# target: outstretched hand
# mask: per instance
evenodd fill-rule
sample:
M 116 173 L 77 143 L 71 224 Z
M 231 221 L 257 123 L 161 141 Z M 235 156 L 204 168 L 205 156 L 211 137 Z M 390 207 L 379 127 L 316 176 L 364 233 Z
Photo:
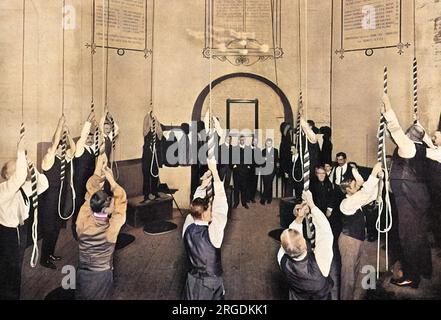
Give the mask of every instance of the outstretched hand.
M 102 170 L 106 179 L 112 187 L 113 186 L 116 184 L 116 183 L 114 179 L 112 169 L 111 169 L 106 165 Z
M 382 97 L 382 106 L 381 113 L 383 114 L 390 110 L 391 108 L 391 104 L 390 99 L 388 95 L 389 94 L 384 93 Z
M 379 177 L 379 174 L 382 173 L 382 165 L 379 161 L 378 163 L 376 163 L 372 170 L 371 175 L 377 177 Z
M 302 198 L 307 204 L 311 209 L 315 207 L 315 205 L 313 199 L 312 193 L 308 190 L 309 191 L 303 191 L 302 196 Z
M 22 152 L 26 151 L 26 145 L 25 138 L 23 137 L 21 138 L 20 139 L 17 144 L 17 150 L 18 152 Z

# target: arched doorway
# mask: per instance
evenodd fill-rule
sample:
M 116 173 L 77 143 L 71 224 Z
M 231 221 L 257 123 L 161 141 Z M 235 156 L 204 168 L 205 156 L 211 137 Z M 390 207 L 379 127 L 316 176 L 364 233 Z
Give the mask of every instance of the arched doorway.
M 250 73 L 232 73 L 220 77 L 211 82 L 211 86 L 212 90 L 217 86 L 225 81 L 236 78 L 243 78 L 252 79 L 257 81 L 263 84 L 272 90 L 280 100 L 283 110 L 284 122 L 288 123 L 293 124 L 293 117 L 292 108 L 290 102 L 285 94 L 275 83 L 268 79 L 259 75 Z M 194 104 L 192 115 L 192 121 L 197 121 L 201 120 L 202 116 L 202 110 L 205 102 L 210 92 L 210 84 L 208 84 L 201 92 L 198 96 Z M 191 172 L 191 194 L 192 196 L 199 182 L 199 178 L 198 165 L 192 165 Z
M 283 121 L 293 124 L 293 115 L 291 105 L 288 99 L 282 90 L 274 83 L 268 79 L 259 75 L 250 73 L 231 73 L 218 78 L 212 81 L 211 87 L 212 89 L 223 82 L 230 79 L 235 78 L 248 78 L 256 80 L 266 85 L 272 89 L 279 97 L 283 106 L 285 120 Z M 204 103 L 210 91 L 210 85 L 207 85 L 202 91 L 199 95 L 194 105 L 192 115 L 192 121 L 196 121 L 201 120 L 201 114 Z

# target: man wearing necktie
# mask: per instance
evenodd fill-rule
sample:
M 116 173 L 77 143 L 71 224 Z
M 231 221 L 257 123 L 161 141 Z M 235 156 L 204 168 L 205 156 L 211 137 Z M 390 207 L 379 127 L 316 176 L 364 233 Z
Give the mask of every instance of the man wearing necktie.
M 6 163 L 1 170 L 1 175 L 4 180 L 0 185 L 0 300 L 16 300 L 20 299 L 21 273 L 24 251 L 27 243 L 27 226 L 26 221 L 28 218 L 31 210 L 30 197 L 32 195 L 31 182 L 29 179 L 27 162 L 25 152 L 24 138 L 18 142 L 17 159 Z M 48 181 L 44 175 L 37 173 L 37 191 L 39 195 L 48 188 Z
M 92 128 L 92 124 L 96 124 L 94 113 L 90 113 L 90 114 L 82 129 L 80 139 L 77 141 L 74 162 L 74 185 L 76 197 L 75 200 L 75 211 L 72 220 L 72 224 L 71 226 L 74 239 L 77 240 L 76 227 L 76 220 L 81 207 L 85 201 L 86 189 L 86 184 L 88 180 L 94 173 L 96 156 L 96 150 L 94 150 L 94 136 L 95 128 Z
M 262 155 L 265 161 L 265 166 L 261 168 L 261 172 L 263 181 L 263 192 L 262 197 L 260 203 L 264 206 L 266 201 L 269 205 L 272 201 L 273 191 L 273 182 L 277 169 L 279 165 L 279 154 L 278 150 L 273 147 L 273 139 L 267 139 L 265 143 L 265 148 L 262 152 Z

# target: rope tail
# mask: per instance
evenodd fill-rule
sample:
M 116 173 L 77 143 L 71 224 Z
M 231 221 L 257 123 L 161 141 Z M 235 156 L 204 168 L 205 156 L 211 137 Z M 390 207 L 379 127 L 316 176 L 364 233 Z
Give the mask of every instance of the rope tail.
M 159 165 L 157 156 L 156 143 L 157 145 L 156 128 L 157 124 L 155 119 L 152 114 L 151 116 L 152 122 L 151 130 L 152 138 L 151 146 L 152 154 L 153 154 L 151 163 L 150 167 L 150 171 L 151 175 L 155 178 L 159 178 Z M 156 175 L 153 171 L 154 164 L 156 164 L 157 171 Z
M 32 226 L 32 238 L 33 244 L 30 265 L 33 269 L 37 265 L 38 257 L 39 257 L 38 242 L 38 201 L 37 180 L 37 176 L 34 164 L 31 162 L 29 162 L 28 165 L 31 177 L 31 188 L 32 194 L 30 199 L 32 206 L 34 210 L 33 215 L 34 213 L 34 218 Z
M 419 119 L 418 114 L 418 68 L 417 61 L 416 57 L 414 57 L 413 62 L 413 116 L 414 124 L 416 124 L 417 123 Z
M 377 244 L 377 279 L 379 279 L 380 259 L 380 250 L 381 234 L 385 234 L 385 263 L 386 271 L 388 268 L 388 233 L 391 229 L 392 225 L 392 214 L 389 190 L 389 171 L 387 165 L 387 161 L 385 144 L 386 134 L 386 118 L 381 114 L 378 132 L 378 142 L 377 161 L 382 164 L 383 172 L 383 177 L 380 178 L 378 193 L 376 203 L 377 201 L 378 213 L 376 223 L 376 228 L 378 233 Z M 384 67 L 383 88 L 385 94 L 388 94 L 388 71 L 387 67 Z M 383 230 L 381 226 L 381 218 L 384 209 L 385 211 L 385 225 Z M 383 198 L 383 191 L 385 191 L 384 199 Z
M 58 211 L 59 217 L 63 220 L 69 220 L 73 216 L 75 209 L 75 197 L 76 197 L 74 188 L 73 183 L 73 161 L 70 162 L 70 179 L 69 186 L 72 191 L 72 201 L 73 205 L 72 208 L 72 212 L 66 217 L 63 216 L 62 211 L 62 198 L 64 182 L 66 177 L 66 156 L 67 132 L 65 129 L 63 132 L 61 144 L 62 149 L 61 152 L 61 165 L 60 178 L 61 184 L 59 192 L 58 205 Z
M 301 117 L 300 110 L 299 110 L 297 118 L 296 126 L 295 139 L 294 143 L 296 148 L 299 155 L 302 153 L 303 145 L 302 136 L 301 123 L 300 125 Z M 298 179 L 295 175 L 295 163 L 293 163 L 292 174 L 294 181 L 298 183 L 302 182 L 303 177 L 302 173 Z M 300 91 L 299 100 L 299 105 L 302 105 L 303 103 L 302 91 Z M 304 165 L 302 156 L 298 157 L 300 158 L 302 169 Z

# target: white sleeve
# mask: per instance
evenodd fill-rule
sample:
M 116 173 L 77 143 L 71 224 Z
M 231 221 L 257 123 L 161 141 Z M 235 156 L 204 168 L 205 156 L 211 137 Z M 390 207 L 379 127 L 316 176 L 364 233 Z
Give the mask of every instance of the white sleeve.
M 212 221 L 209 227 L 209 236 L 212 243 L 216 248 L 220 248 L 222 244 L 224 235 L 224 230 L 227 223 L 228 205 L 223 182 L 221 181 L 214 181 L 214 191 L 215 193 L 213 201 L 212 210 Z
M 6 181 L 0 184 L 0 197 L 1 201 L 9 201 L 19 190 L 21 186 L 25 183 L 27 175 L 27 168 L 28 170 L 27 163 L 25 154 L 24 150 L 19 152 L 17 152 L 16 169 L 10 178 Z
M 281 245 L 277 255 L 277 260 L 280 267 L 281 261 L 282 259 L 285 253 L 285 252 L 282 246 Z
M 46 191 L 48 189 L 49 185 L 48 179 L 47 179 L 46 175 L 42 174 L 37 171 L 36 170 L 37 178 L 37 194 L 39 195 Z
M 387 127 L 391 134 L 394 141 L 398 147 L 398 154 L 403 158 L 409 159 L 414 157 L 416 153 L 416 148 L 414 143 L 406 136 L 399 123 L 398 119 L 396 115 L 392 109 L 391 109 L 383 114 L 387 122 Z
M 186 217 L 185 221 L 183 226 L 182 237 L 184 237 L 185 232 L 189 225 L 193 224 L 195 221 L 192 215 L 190 214 L 189 213 Z
M 312 220 L 315 227 L 315 247 L 314 252 L 317 263 L 323 275 L 323 276 L 327 277 L 329 274 L 332 261 L 333 257 L 333 234 L 329 222 L 323 213 L 316 206 L 311 210 Z
M 363 188 L 361 189 L 353 195 L 345 198 L 340 205 L 340 210 L 343 214 L 347 215 L 351 215 L 355 214 L 357 210 L 376 199 L 378 192 L 378 185 L 379 179 L 376 177 L 371 175 L 367 181 L 363 184 Z
M 441 162 L 441 149 L 432 149 L 428 148 L 427 150 L 426 148 L 427 154 L 426 153 L 427 158 L 428 158 L 438 162 Z

